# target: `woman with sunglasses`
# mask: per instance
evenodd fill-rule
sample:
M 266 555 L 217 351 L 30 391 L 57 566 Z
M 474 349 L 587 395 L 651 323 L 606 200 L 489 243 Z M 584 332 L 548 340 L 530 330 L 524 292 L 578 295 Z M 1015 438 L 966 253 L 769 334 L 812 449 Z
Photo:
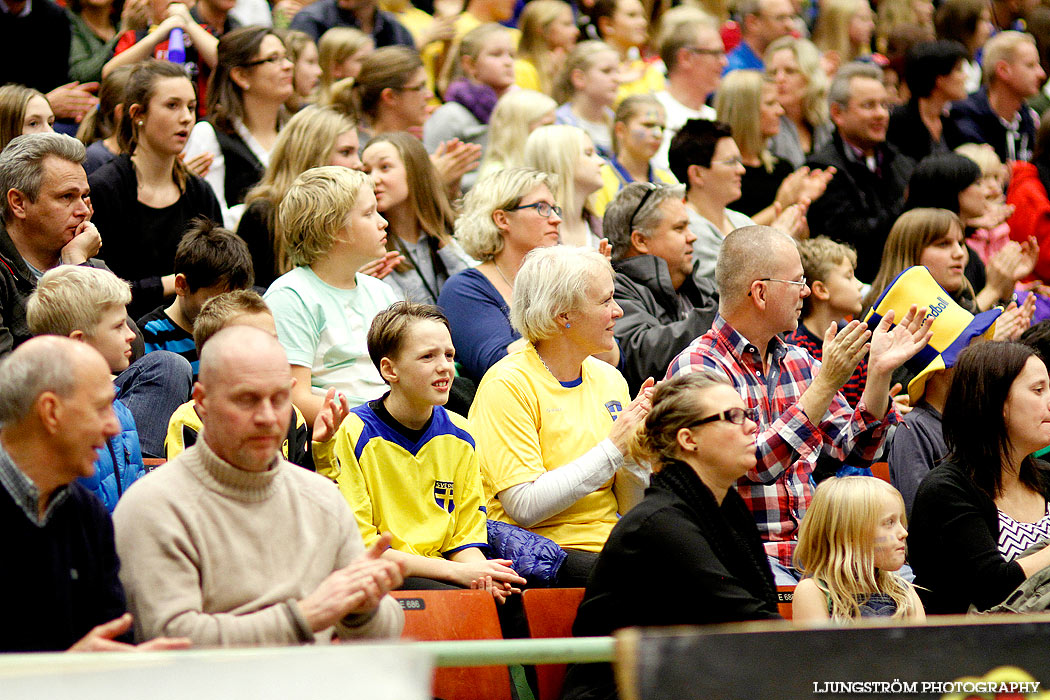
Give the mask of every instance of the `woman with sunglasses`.
M 240 215 L 240 207 L 230 214 L 229 209 L 242 204 L 248 191 L 262 180 L 281 125 L 288 114 L 284 106 L 294 91 L 294 64 L 287 57 L 285 46 L 272 29 L 254 26 L 235 29 L 221 37 L 218 47 L 218 64 L 209 83 L 207 105 L 208 121 L 199 122 L 192 131 L 183 157 L 190 158 L 202 152 L 211 152 L 215 158 L 205 178 L 212 187 L 223 207 L 227 226 L 235 227 Z
M 652 397 L 652 409 L 628 442 L 628 457 L 651 462 L 654 475 L 642 501 L 617 522 L 600 554 L 572 628 L 575 636 L 605 636 L 622 627 L 642 626 L 697 625 L 779 618 L 774 580 L 751 513 L 733 485 L 756 465 L 756 416 L 724 376 L 701 372 L 676 376 L 657 385 Z M 571 666 L 562 698 L 617 698 L 610 668 L 606 663 Z M 653 581 L 669 581 L 688 595 L 638 595 L 639 591 L 652 590 Z
M 553 541 L 565 552 L 556 583 L 566 587 L 583 586 L 616 520 L 639 501 L 649 478 L 648 468 L 625 459 L 629 434 L 648 411 L 652 380 L 646 381 L 632 403 L 626 381 L 616 369 L 592 356 L 615 349 L 613 329 L 622 312 L 613 298 L 613 270 L 604 255 L 586 248 L 558 246 L 537 249 L 528 254 L 515 280 L 510 319 L 527 343 L 492 366 L 480 383 L 469 417 L 488 499 L 488 518 L 521 526 Z

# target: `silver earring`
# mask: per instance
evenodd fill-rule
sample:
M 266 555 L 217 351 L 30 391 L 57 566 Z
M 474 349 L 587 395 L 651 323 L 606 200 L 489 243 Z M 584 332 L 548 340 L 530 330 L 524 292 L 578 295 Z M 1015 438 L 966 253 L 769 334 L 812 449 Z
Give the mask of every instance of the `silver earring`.
M 566 324 L 565 328 L 568 329 L 572 326 L 571 325 L 570 323 L 566 323 Z

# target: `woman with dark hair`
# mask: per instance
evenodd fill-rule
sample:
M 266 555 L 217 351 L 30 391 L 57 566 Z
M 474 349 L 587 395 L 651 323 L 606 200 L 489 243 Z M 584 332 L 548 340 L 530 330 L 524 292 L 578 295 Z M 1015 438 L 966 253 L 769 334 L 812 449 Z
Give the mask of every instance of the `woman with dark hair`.
M 962 44 L 948 40 L 915 43 L 906 53 L 904 79 L 912 96 L 907 104 L 896 108 L 891 115 L 886 140 L 917 162 L 931 154 L 950 150 L 947 144 L 962 142 L 962 136 L 953 120 L 946 116 L 946 107 L 950 102 L 964 99 L 967 95 L 965 66 L 967 54 Z
M 284 104 L 293 94 L 293 66 L 279 37 L 269 28 L 252 26 L 235 29 L 224 35 L 218 43 L 218 63 L 209 81 L 207 107 L 208 120 L 199 122 L 194 128 L 185 151 L 185 157 L 189 158 L 209 151 L 215 158 L 205 178 L 212 187 L 225 211 L 243 202 L 248 190 L 261 180 L 286 113 Z M 227 226 L 234 227 L 239 216 L 239 212 L 226 216 Z
M 1026 579 L 1050 564 L 1050 547 L 1023 557 L 1025 549 L 1050 536 L 1050 486 L 1045 465 L 1029 456 L 1050 444 L 1050 382 L 1045 365 L 1033 349 L 1018 343 L 985 343 L 969 347 L 958 356 L 943 415 L 943 431 L 949 454 L 923 481 L 916 495 L 909 532 L 909 557 L 916 575 L 915 582 L 927 612 L 934 614 L 966 613 L 971 605 L 983 611 L 1000 603 Z
M 964 237 L 969 235 L 977 228 L 992 229 L 1002 224 L 1008 214 L 1007 210 L 989 207 L 990 181 L 982 178 L 980 167 L 968 158 L 951 152 L 929 156 L 917 166 L 909 183 L 905 211 L 920 208 L 941 208 L 957 214 L 965 226 Z M 1010 243 L 989 259 L 987 268 L 978 255 L 969 255 L 965 273 L 974 290 L 979 290 L 976 296 L 977 310 L 986 310 L 1002 302 L 1009 303 L 1017 282 L 1025 278 L 1032 272 L 1038 251 L 1034 241 L 1028 241 L 1020 245 Z
M 723 376 L 709 373 L 680 375 L 660 383 L 653 393 L 651 410 L 634 434 L 627 448 L 629 457 L 652 462 L 654 475 L 642 501 L 616 523 L 598 559 L 572 628 L 575 636 L 605 636 L 622 627 L 712 624 L 779 617 L 772 574 L 752 516 L 733 484 L 755 466 L 756 415 Z M 615 687 L 608 664 L 573 665 L 567 677 L 563 698 L 616 698 Z M 637 595 L 655 580 L 672 580 L 690 592 L 688 596 Z
M 449 277 L 472 266 L 474 262 L 452 237 L 455 215 L 441 182 L 421 141 L 406 132 L 394 132 L 381 135 L 372 140 L 362 154 L 364 171 L 372 176 L 375 186 L 378 210 L 388 221 L 386 248 L 401 254 L 404 260 L 383 279 L 408 301 L 436 304 L 440 291 Z
M 94 211 L 93 221 L 105 232 L 105 248 L 101 255 L 115 274 L 132 282 L 133 299 L 128 311 L 134 319 L 150 311 L 175 292 L 173 263 L 175 251 L 190 221 L 199 216 L 221 222 L 221 210 L 214 194 L 204 181 L 188 172 L 178 157 L 186 142 L 196 113 L 196 98 L 193 86 L 182 67 L 165 61 L 149 60 L 135 68 L 128 81 L 124 101 L 124 117 L 120 122 L 119 143 L 122 153 L 88 177 Z
M 946 0 L 935 13 L 934 24 L 938 39 L 957 41 L 963 45 L 968 53 L 965 69 L 967 94 L 974 92 L 981 87 L 981 68 L 976 59 L 978 53 L 994 30 L 991 20 L 991 12 L 988 3 L 984 0 Z

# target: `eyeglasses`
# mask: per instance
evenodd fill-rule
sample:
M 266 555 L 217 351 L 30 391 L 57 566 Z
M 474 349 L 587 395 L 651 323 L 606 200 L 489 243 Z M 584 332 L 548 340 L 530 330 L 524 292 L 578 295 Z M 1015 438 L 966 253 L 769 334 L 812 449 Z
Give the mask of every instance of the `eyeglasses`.
M 395 90 L 403 92 L 409 91 L 413 91 L 418 92 L 425 90 L 427 86 L 425 81 L 413 86 L 405 86 L 394 88 Z
M 743 164 L 742 158 L 738 157 L 730 158 L 718 161 L 712 161 L 717 164 L 724 165 L 730 167 L 734 167 Z
M 756 423 L 758 422 L 757 408 L 741 408 L 735 407 L 702 419 L 690 425 L 690 429 L 707 423 L 724 420 L 736 425 L 743 425 L 746 419 Z
M 549 218 L 553 212 L 559 218 L 562 214 L 562 209 L 558 206 L 544 201 L 541 201 L 530 204 L 516 206 L 505 211 L 515 211 L 525 209 L 534 209 L 538 215 L 544 218 Z
M 274 54 L 265 58 L 243 64 L 244 67 L 254 67 L 268 63 L 278 65 L 285 61 L 290 61 L 285 53 L 281 53 L 279 54 Z
M 634 221 L 640 211 L 650 197 L 658 188 L 654 183 L 645 183 L 647 186 L 647 190 L 633 211 L 629 219 L 627 232 L 630 232 L 634 230 Z
M 726 55 L 726 52 L 722 49 L 713 49 L 690 46 L 685 47 L 685 49 L 693 53 L 715 57 L 722 57 Z
M 804 275 L 800 281 L 780 279 L 776 278 L 762 278 L 755 281 L 762 282 L 774 281 L 791 285 L 795 285 L 803 289 L 807 284 L 807 280 Z M 752 292 L 748 291 L 748 296 L 752 296 Z

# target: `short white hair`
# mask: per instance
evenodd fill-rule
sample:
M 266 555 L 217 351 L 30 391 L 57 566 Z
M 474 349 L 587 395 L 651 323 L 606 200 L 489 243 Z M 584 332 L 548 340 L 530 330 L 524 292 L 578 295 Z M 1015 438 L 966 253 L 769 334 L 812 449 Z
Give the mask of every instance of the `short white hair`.
M 534 249 L 525 258 L 515 280 L 511 309 L 511 324 L 528 342 L 535 343 L 552 337 L 560 330 L 555 318 L 560 314 L 572 311 L 580 307 L 592 282 L 603 271 L 613 276 L 613 269 L 605 256 L 591 249 L 559 245 L 551 247 Z

